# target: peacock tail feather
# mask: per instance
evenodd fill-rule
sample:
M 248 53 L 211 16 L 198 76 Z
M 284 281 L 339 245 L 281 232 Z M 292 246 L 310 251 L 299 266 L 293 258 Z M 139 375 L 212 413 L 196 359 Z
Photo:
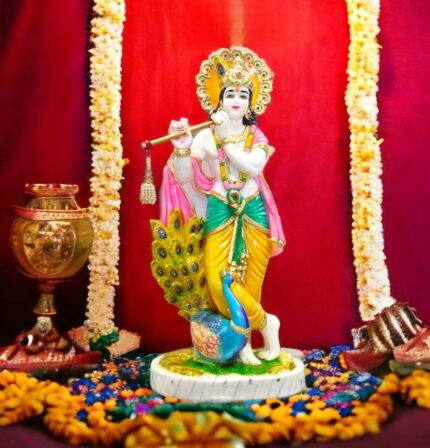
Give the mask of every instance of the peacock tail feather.
M 153 238 L 151 270 L 154 277 L 162 289 L 166 300 L 177 307 L 180 315 L 190 321 L 197 312 L 211 309 L 207 290 L 203 259 L 203 247 L 204 237 L 203 230 L 204 224 L 202 219 L 194 216 L 184 223 L 179 210 L 175 210 L 170 215 L 168 225 L 163 225 L 159 220 L 151 220 L 151 226 Z

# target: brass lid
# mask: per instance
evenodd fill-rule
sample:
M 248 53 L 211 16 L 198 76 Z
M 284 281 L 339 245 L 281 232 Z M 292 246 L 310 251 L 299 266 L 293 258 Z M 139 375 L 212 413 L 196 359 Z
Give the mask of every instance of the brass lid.
M 25 193 L 38 197 L 65 197 L 72 196 L 76 195 L 79 190 L 79 186 L 74 184 L 59 184 L 61 183 L 43 184 L 29 183 L 25 185 Z

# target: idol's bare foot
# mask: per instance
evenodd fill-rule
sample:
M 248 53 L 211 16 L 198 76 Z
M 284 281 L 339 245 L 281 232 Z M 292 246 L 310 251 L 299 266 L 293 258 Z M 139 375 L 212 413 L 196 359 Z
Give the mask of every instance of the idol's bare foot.
M 264 345 L 263 349 L 259 353 L 259 357 L 268 361 L 276 359 L 280 354 L 279 330 L 280 326 L 280 321 L 275 315 L 267 314 L 267 321 L 265 326 L 261 329 L 261 333 L 263 337 L 264 341 Z
M 240 351 L 239 356 L 243 364 L 250 365 L 260 365 L 261 361 L 254 355 L 250 342 L 248 341 L 244 348 Z

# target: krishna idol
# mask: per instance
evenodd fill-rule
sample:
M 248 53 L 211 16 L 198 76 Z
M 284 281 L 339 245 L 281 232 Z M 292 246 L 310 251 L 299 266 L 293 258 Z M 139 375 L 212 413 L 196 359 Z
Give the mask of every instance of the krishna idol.
M 208 373 L 213 365 L 252 367 L 276 365 L 278 374 L 284 368 L 288 375 L 297 374 L 298 362 L 280 348 L 279 335 L 279 318 L 265 311 L 260 301 L 263 281 L 270 257 L 281 253 L 285 242 L 279 215 L 272 195 L 263 177 L 263 171 L 274 150 L 257 124 L 257 117 L 263 113 L 270 102 L 273 74 L 265 62 L 250 50 L 242 47 L 214 51 L 202 64 L 196 79 L 198 97 L 203 108 L 210 116 L 210 121 L 190 128 L 186 118 L 170 122 L 168 139 L 172 141 L 174 150 L 164 170 L 161 191 L 161 220 L 150 222 L 154 239 L 152 246 L 152 273 L 163 290 L 166 300 L 179 308 L 179 314 L 189 320 L 194 349 L 189 360 L 183 352 L 154 364 L 152 374 L 152 387 L 162 393 L 190 398 L 186 393 L 182 394 L 168 386 L 172 381 L 167 372 L 197 377 L 195 366 L 205 366 Z M 284 390 L 278 387 L 278 395 L 287 395 L 298 391 L 304 386 L 301 374 Z M 253 330 L 261 331 L 265 346 L 255 353 L 252 349 L 250 335 Z M 197 387 L 195 377 L 192 391 L 199 390 L 198 399 L 204 399 L 204 392 Z M 264 398 L 252 393 L 241 398 Z M 143 143 L 147 148 L 158 141 Z M 193 138 L 191 130 L 201 129 Z M 224 398 L 239 398 L 226 394 Z M 182 366 L 176 365 L 182 357 Z

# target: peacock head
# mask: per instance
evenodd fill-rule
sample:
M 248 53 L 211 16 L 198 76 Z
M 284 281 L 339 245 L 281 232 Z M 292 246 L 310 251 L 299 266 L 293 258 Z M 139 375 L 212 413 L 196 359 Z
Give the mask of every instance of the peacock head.
M 223 271 L 222 273 L 221 271 L 221 276 L 223 279 L 223 283 L 224 283 L 228 286 L 230 286 L 234 281 L 234 279 L 231 273 L 227 271 Z

